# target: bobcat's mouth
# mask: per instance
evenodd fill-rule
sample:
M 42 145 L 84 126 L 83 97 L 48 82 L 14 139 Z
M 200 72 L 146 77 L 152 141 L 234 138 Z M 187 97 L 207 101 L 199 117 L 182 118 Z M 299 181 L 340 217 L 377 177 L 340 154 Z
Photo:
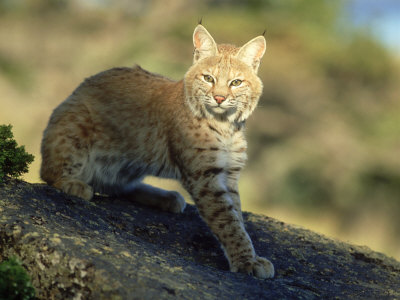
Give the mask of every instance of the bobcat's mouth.
M 224 115 L 228 116 L 235 113 L 236 109 L 237 108 L 231 107 L 223 107 L 225 106 L 218 104 L 220 105 L 214 104 L 216 105 L 205 105 L 207 110 L 210 114 L 217 115 L 219 116 Z
M 219 105 L 214 107 L 213 106 L 212 110 L 217 113 L 223 113 L 227 110 Z

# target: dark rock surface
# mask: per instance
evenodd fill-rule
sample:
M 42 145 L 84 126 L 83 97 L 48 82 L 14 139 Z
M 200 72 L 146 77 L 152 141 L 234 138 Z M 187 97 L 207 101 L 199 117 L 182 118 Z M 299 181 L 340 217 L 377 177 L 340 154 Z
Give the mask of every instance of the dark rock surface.
M 228 265 L 218 244 L 199 216 L 195 208 L 189 205 L 183 214 L 166 213 L 140 206 L 123 199 L 97 197 L 91 202 L 68 196 L 46 185 L 32 184 L 17 180 L 7 179 L 0 186 L 0 261 L 14 255 L 20 258 L 31 276 L 38 298 L 43 299 L 361 299 L 400 299 L 400 263 L 365 247 L 360 247 L 329 239 L 304 229 L 291 226 L 270 218 L 249 213 L 244 214 L 247 229 L 254 243 L 257 253 L 270 259 L 276 267 L 276 277 L 271 280 L 260 280 L 248 275 L 228 272 Z

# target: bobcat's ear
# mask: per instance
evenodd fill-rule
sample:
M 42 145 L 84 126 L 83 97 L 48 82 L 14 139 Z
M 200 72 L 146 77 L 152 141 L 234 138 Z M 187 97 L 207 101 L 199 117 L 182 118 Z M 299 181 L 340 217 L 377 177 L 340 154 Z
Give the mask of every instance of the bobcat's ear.
M 257 73 L 260 62 L 265 52 L 266 48 L 266 41 L 264 37 L 265 36 L 258 36 L 247 43 L 243 46 L 242 46 L 237 54 L 237 58 L 239 59 L 248 65 L 253 68 L 254 72 Z
M 218 52 L 217 46 L 213 38 L 203 26 L 199 24 L 195 29 L 194 32 L 193 36 L 194 50 L 194 63 L 201 59 L 212 56 L 215 56 Z

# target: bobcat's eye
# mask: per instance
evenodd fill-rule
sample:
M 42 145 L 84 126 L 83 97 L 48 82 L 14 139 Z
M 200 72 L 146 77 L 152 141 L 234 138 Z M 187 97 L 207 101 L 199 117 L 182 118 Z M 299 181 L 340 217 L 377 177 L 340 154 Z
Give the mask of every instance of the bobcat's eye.
M 204 75 L 203 77 L 205 81 L 210 83 L 214 83 L 214 78 L 212 76 L 208 75 Z
M 235 86 L 236 87 L 240 85 L 241 85 L 242 81 L 243 80 L 237 79 L 233 80 L 230 84 L 231 86 Z

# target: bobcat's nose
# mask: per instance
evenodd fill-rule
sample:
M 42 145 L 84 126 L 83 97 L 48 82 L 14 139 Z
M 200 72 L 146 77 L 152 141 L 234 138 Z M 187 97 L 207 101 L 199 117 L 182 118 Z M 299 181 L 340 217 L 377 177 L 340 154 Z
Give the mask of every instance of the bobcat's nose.
M 214 98 L 218 104 L 222 104 L 221 103 L 226 100 L 226 97 L 219 95 L 215 95 Z

